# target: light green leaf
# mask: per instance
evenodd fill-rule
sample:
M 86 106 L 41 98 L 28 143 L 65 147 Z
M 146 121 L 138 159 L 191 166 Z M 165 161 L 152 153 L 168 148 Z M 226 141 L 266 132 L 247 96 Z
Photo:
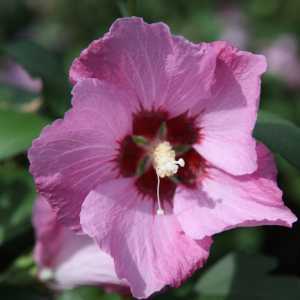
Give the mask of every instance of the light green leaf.
M 300 128 L 288 121 L 270 113 L 262 112 L 259 115 L 257 123 L 254 132 L 254 136 L 265 144 L 273 151 L 279 154 L 295 166 L 300 169 Z
M 15 60 L 18 63 L 23 66 L 25 70 L 29 72 L 32 76 L 37 77 L 41 77 L 47 80 L 54 80 L 63 74 L 57 74 L 57 71 L 62 69 L 59 62 L 55 56 L 44 48 L 37 44 L 33 42 L 27 41 L 16 41 L 5 46 L 4 49 L 5 53 Z
M 68 76 L 65 71 L 61 59 L 53 53 L 36 43 L 28 41 L 18 41 L 11 43 L 2 48 L 3 52 L 17 63 L 23 66 L 26 71 L 30 73 L 33 77 L 42 78 L 43 82 L 43 92 L 44 106 L 52 112 L 56 116 L 61 116 L 67 109 L 70 105 L 70 87 L 68 81 Z
M 238 254 L 229 254 L 218 262 L 205 273 L 196 285 L 197 292 L 199 292 L 201 300 L 216 299 L 225 300 L 251 300 L 255 299 L 260 300 L 283 300 L 281 299 L 297 300 L 300 293 L 300 279 L 292 277 L 273 275 L 267 274 L 276 267 L 276 261 L 271 258 L 263 256 L 254 256 Z
M 0 84 L 0 109 L 26 110 L 24 109 L 35 101 L 39 100 L 39 94 L 30 92 L 23 89 L 6 85 Z
M 31 252 L 28 254 L 19 256 L 9 268 L 5 271 L 0 274 L 0 283 L 5 284 L 12 284 L 16 285 L 29 284 L 36 284 L 38 279 L 37 276 L 37 268 L 34 261 L 33 260 L 33 256 Z
M 0 291 L 1 299 L 6 300 L 50 300 L 51 298 L 49 294 L 49 291 L 39 289 L 39 288 L 33 286 L 7 285 L 2 285 L 4 284 L 0 285 Z
M 99 288 L 89 287 L 80 287 L 82 288 L 71 289 L 73 290 L 68 290 L 64 292 L 59 296 L 57 300 L 107 300 L 121 300 L 120 296 L 116 294 L 105 294 L 105 292 Z
M 35 114 L 18 112 L 7 110 L 0 109 L 0 159 L 4 159 L 19 153 L 25 150 L 30 146 L 33 139 L 38 136 L 41 130 L 48 122 L 47 120 Z

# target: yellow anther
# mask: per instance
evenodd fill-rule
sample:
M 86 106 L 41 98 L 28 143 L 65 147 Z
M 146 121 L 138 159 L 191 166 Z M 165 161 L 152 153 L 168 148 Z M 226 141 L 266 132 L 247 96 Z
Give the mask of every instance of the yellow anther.
M 161 205 L 159 189 L 160 187 L 160 178 L 169 177 L 177 173 L 179 166 L 184 167 L 185 163 L 183 159 L 176 160 L 176 154 L 169 142 L 165 141 L 157 145 L 154 150 L 152 156 L 154 169 L 156 170 L 157 178 L 157 194 L 158 204 L 157 215 L 163 215 L 164 211 Z

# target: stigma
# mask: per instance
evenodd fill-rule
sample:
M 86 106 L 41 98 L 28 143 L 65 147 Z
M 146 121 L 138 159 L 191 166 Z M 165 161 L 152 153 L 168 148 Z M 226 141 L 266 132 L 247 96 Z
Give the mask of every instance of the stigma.
M 179 167 L 184 167 L 185 163 L 182 158 L 176 160 L 176 154 L 172 147 L 170 143 L 165 141 L 158 144 L 154 149 L 152 154 L 153 166 L 156 172 L 157 176 L 157 196 L 158 204 L 157 215 L 163 215 L 164 211 L 161 205 L 159 189 L 160 187 L 160 178 L 168 177 L 172 176 L 178 172 Z

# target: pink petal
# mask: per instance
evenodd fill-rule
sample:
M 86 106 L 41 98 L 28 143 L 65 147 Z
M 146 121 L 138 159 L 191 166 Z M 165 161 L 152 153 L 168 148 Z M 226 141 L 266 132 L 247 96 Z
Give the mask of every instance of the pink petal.
M 72 288 L 79 285 L 102 285 L 109 286 L 113 285 L 124 286 L 125 282 L 118 279 L 115 273 L 114 264 L 112 258 L 107 254 L 100 250 L 93 240 L 87 236 L 77 235 L 57 223 L 54 213 L 48 203 L 43 197 L 39 197 L 36 203 L 33 216 L 33 221 L 36 232 L 37 242 L 35 248 L 35 256 L 39 269 L 39 275 L 41 280 L 47 279 L 51 280 L 54 287 L 61 289 Z
M 39 138 L 34 141 L 29 153 L 29 158 L 31 163 L 30 170 L 34 177 L 39 193 L 47 198 L 55 209 L 61 222 L 75 230 L 80 230 L 79 217 L 80 207 L 85 197 L 92 188 L 100 183 L 118 176 L 118 171 L 114 161 L 119 146 L 118 142 L 131 131 L 131 125 L 129 107 L 125 107 L 121 102 L 128 95 L 106 83 L 102 83 L 95 79 L 87 79 L 76 85 L 73 91 L 73 108 L 66 114 L 64 119 L 56 121 L 45 129 Z
M 173 54 L 168 57 L 166 68 L 167 74 L 169 78 L 168 86 L 163 88 L 161 98 L 166 100 L 160 104 L 165 107 L 172 117 L 177 115 L 177 114 L 186 112 L 195 104 L 210 97 L 211 97 L 211 88 L 214 81 L 216 61 L 216 52 L 210 44 L 203 43 L 199 45 L 196 45 L 184 39 L 183 37 L 175 36 L 173 39 Z
M 260 78 L 266 67 L 265 57 L 258 55 L 254 55 L 248 52 L 239 51 L 224 42 L 217 42 L 212 44 L 218 53 L 218 59 L 216 67 L 216 80 L 213 90 L 213 97 L 204 102 L 200 102 L 192 111 L 200 113 L 198 126 L 201 128 L 202 136 L 201 142 L 195 147 L 200 154 L 217 167 L 222 169 L 234 175 L 242 175 L 251 173 L 256 170 L 257 166 L 256 162 L 255 141 L 252 137 L 252 133 L 256 120 L 258 106 L 260 93 Z
M 171 116 L 185 112 L 196 102 L 209 96 L 213 77 L 216 57 L 213 47 L 209 45 L 198 46 L 178 37 L 172 37 L 167 25 L 163 23 L 146 24 L 141 18 L 131 17 L 117 20 L 112 26 L 107 34 L 102 38 L 93 42 L 87 49 L 82 52 L 79 58 L 74 61 L 70 71 L 70 78 L 73 84 L 85 78 L 96 78 L 110 82 L 124 88 L 132 93 L 131 101 L 140 102 L 145 110 L 158 109 L 170 109 Z
M 81 285 L 109 285 L 107 286 L 116 285 L 124 286 L 125 282 L 120 280 L 116 275 L 113 260 L 109 255 L 99 249 L 98 245 L 94 243 L 92 239 L 86 236 L 76 235 L 69 231 L 68 234 L 65 238 L 61 251 L 57 257 L 54 273 L 56 283 L 58 287 L 63 289 L 70 288 Z
M 46 268 L 52 266 L 55 258 L 55 254 L 59 251 L 60 245 L 62 241 L 62 226 L 57 223 L 55 215 L 52 211 L 50 206 L 46 200 L 43 197 L 39 196 L 34 205 L 32 221 L 35 229 L 36 241 L 34 252 L 34 257 L 38 265 L 42 266 Z
M 276 170 L 273 159 L 270 152 L 261 144 L 257 144 L 258 165 L 258 169 L 254 174 L 235 177 L 228 174 L 218 169 L 212 168 L 208 169 L 208 176 L 202 181 L 202 185 L 195 191 L 182 190 L 175 195 L 174 202 L 174 211 L 184 231 L 193 238 L 198 239 L 218 233 L 222 231 L 236 227 L 243 227 L 263 225 L 278 225 L 290 227 L 296 220 L 295 216 L 284 204 L 282 200 L 282 191 L 277 187 L 276 180 Z
M 20 65 L 8 58 L 4 58 L 0 60 L 0 82 L 6 85 L 10 85 L 16 87 L 33 93 L 37 93 L 41 92 L 42 88 L 42 80 L 37 78 L 37 79 L 32 78 L 28 72 Z
M 209 246 L 211 242 L 209 238 L 201 241 L 195 241 L 187 237 L 182 231 L 175 217 L 170 214 L 159 216 L 155 214 L 153 200 L 139 195 L 134 186 L 133 180 L 129 178 L 121 178 L 99 186 L 89 194 L 82 207 L 81 220 L 83 231 L 96 239 L 102 249 L 111 255 L 114 259 L 118 277 L 126 280 L 130 286 L 133 296 L 137 298 L 147 298 L 153 293 L 160 290 L 166 285 L 177 286 L 197 269 L 202 266 L 208 255 Z

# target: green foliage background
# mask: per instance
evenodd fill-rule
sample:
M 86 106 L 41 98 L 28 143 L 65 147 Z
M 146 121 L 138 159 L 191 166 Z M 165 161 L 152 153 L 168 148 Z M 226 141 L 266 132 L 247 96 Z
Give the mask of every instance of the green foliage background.
M 139 15 L 149 22 L 163 21 L 169 24 L 173 33 L 182 35 L 194 41 L 212 41 L 220 38 L 228 20 L 222 18 L 222 14 L 227 8 L 239 11 L 247 21 L 244 25 L 249 41 L 246 50 L 259 51 L 282 34 L 292 34 L 300 47 L 300 0 L 203 1 L 191 0 L 131 0 L 127 1 L 95 0 L 0 0 L 0 72 L 2 57 L 8 57 L 20 64 L 34 77 L 42 78 L 44 88 L 38 93 L 32 93 L 10 85 L 0 84 L 0 299 L 7 300 L 47 299 L 68 300 L 111 300 L 122 299 L 118 295 L 106 293 L 100 289 L 84 287 L 59 293 L 48 290 L 44 285 L 36 280 L 36 268 L 32 260 L 32 251 L 34 239 L 31 223 L 31 208 L 36 195 L 28 167 L 26 151 L 43 126 L 63 114 L 70 107 L 70 86 L 68 82 L 68 69 L 72 61 L 90 42 L 104 33 L 116 18 L 127 15 Z M 170 290 L 153 297 L 158 299 L 237 300 L 259 299 L 288 300 L 300 299 L 300 226 L 298 222 L 292 230 L 275 227 L 232 230 L 217 236 L 207 266 L 196 274 L 180 288 Z M 300 86 L 292 86 L 280 77 L 268 73 L 263 80 L 261 109 L 254 135 L 267 144 L 276 154 L 279 171 L 279 183 L 283 190 L 285 203 L 300 217 L 300 210 Z

